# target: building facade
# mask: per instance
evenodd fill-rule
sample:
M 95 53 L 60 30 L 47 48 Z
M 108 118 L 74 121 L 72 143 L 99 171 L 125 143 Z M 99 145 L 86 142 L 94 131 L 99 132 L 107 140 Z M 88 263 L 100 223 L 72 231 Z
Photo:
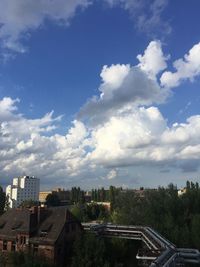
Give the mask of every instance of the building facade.
M 20 251 L 32 254 L 34 258 L 40 257 L 45 258 L 48 262 L 53 263 L 59 266 L 64 266 L 67 261 L 70 250 L 72 246 L 72 242 L 77 234 L 80 234 L 82 227 L 80 223 L 71 213 L 66 207 L 42 208 L 44 207 L 33 207 L 29 209 L 22 208 L 9 210 L 0 217 L 0 252 L 5 254 L 12 251 L 18 252 Z
M 39 194 L 40 180 L 37 178 L 28 176 L 24 176 L 22 177 L 14 178 L 13 181 L 12 185 L 8 185 L 6 188 L 6 195 L 8 196 L 9 204 L 11 208 L 15 208 L 19 207 L 22 202 L 26 200 L 39 201 Z

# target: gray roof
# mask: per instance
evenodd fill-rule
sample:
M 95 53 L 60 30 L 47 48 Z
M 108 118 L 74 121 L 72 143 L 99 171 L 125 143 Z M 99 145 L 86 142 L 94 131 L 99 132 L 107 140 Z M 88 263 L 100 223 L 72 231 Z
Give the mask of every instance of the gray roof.
M 11 240 L 15 240 L 17 233 L 25 233 L 30 234 L 30 240 L 29 238 L 30 243 L 39 244 L 53 244 L 56 242 L 64 227 L 66 222 L 66 216 L 67 212 L 70 213 L 66 207 L 56 207 L 50 208 L 45 209 L 41 215 L 41 219 L 39 224 L 33 229 L 31 221 L 32 214 L 30 210 L 26 209 L 12 209 L 3 214 L 0 218 L 0 238 Z M 68 221 L 74 220 L 77 222 L 71 214 L 71 219 Z
M 9 239 L 15 239 L 18 233 L 26 233 L 28 234 L 30 230 L 30 211 L 28 210 L 10 209 L 0 217 L 0 238 Z

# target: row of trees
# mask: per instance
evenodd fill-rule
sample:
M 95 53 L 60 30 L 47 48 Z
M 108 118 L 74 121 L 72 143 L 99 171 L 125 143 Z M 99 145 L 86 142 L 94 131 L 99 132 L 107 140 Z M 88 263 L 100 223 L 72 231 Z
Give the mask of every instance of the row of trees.
M 95 236 L 91 234 L 83 234 L 78 236 L 74 244 L 74 251 L 73 251 L 71 267 L 78 267 L 82 266 L 87 267 L 120 267 L 137 266 L 137 262 L 135 256 L 137 252 L 141 242 L 132 242 L 131 240 L 109 239 L 104 239 L 99 236 Z
M 88 204 L 84 204 L 78 203 L 72 207 L 71 211 L 75 217 L 79 219 L 82 222 L 92 221 L 97 220 L 104 221 L 108 221 L 110 217 L 109 211 L 102 205 L 98 205 L 95 203 Z
M 4 212 L 6 201 L 6 196 L 5 192 L 4 192 L 2 187 L 0 185 L 0 215 Z
M 120 188 L 113 187 L 115 186 L 110 186 L 108 190 L 104 189 L 104 187 L 103 187 L 99 189 L 92 189 L 91 194 L 91 200 L 98 202 L 103 202 L 108 201 L 113 203 L 114 202 L 116 197 L 122 190 L 121 186 Z
M 47 262 L 44 257 L 41 256 L 41 257 L 38 256 L 37 258 L 27 253 L 19 252 L 11 252 L 6 254 L 0 254 L 0 266 L 3 267 L 9 267 L 7 266 L 13 267 L 11 266 L 18 267 L 57 267 L 54 265 L 52 265 Z
M 111 215 L 111 219 L 114 223 L 136 225 L 149 225 L 162 234 L 177 245 L 183 247 L 194 247 L 200 249 L 200 189 L 198 183 L 194 184 L 187 181 L 186 192 L 179 197 L 177 187 L 171 184 L 166 188 L 158 188 L 158 190 L 147 190 L 143 198 L 140 198 L 131 191 L 118 195 L 113 207 L 113 211 Z
M 92 189 L 91 194 L 91 200 L 95 202 L 103 202 L 107 201 L 112 203 L 113 205 L 117 196 L 122 190 L 122 188 L 117 188 L 113 186 L 109 186 L 111 187 L 107 190 L 102 187 L 103 188 L 97 189 Z M 69 203 L 76 205 L 83 204 L 87 202 L 86 199 L 85 192 L 83 189 L 82 191 L 80 187 L 72 187 L 69 193 L 69 200 L 68 198 Z M 58 206 L 60 205 L 59 192 L 54 192 L 50 194 L 49 194 L 46 199 L 46 204 L 49 206 Z
M 131 190 L 123 191 L 112 186 L 109 190 L 109 198 L 106 200 L 111 200 L 112 206 L 111 212 L 106 216 L 105 220 L 118 224 L 137 225 L 147 225 L 152 227 L 179 247 L 192 247 L 200 250 L 200 188 L 198 183 L 188 182 L 186 184 L 186 192 L 179 197 L 177 187 L 171 184 L 166 188 L 161 187 L 156 190 L 145 190 L 143 198 Z M 74 253 L 72 257 L 72 267 L 85 266 L 101 266 L 105 267 L 110 266 L 131 266 L 130 264 L 137 266 L 137 262 L 134 262 L 137 251 L 141 244 L 134 241 L 107 239 L 102 239 L 99 237 L 83 235 L 84 236 L 79 236 L 74 245 Z M 81 220 L 90 220 L 91 216 L 85 216 L 88 212 L 79 206 L 78 209 Z M 95 216 L 99 216 L 97 212 Z M 127 259 L 131 259 L 128 263 Z

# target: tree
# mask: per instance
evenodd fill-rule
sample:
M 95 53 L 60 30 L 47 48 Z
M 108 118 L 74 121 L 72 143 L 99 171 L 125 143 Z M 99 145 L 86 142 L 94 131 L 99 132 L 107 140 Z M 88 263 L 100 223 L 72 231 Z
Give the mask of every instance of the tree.
M 75 241 L 74 246 L 74 251 L 72 259 L 72 267 L 78 267 L 82 266 L 87 267 L 94 267 L 92 266 L 99 267 L 110 266 L 107 261 L 106 258 L 106 249 L 105 244 L 103 239 L 99 238 L 98 239 L 95 235 L 89 234 L 85 234 L 83 235 L 79 235 Z
M 0 215 L 4 212 L 6 197 L 6 196 L 5 192 L 4 192 L 2 187 L 0 185 Z
M 5 211 L 8 211 L 10 208 L 10 204 L 8 194 L 5 199 L 5 209 L 4 207 Z
M 59 206 L 60 204 L 60 200 L 57 194 L 53 193 L 54 194 L 48 194 L 46 198 L 46 205 L 49 206 Z
M 192 233 L 191 237 L 192 235 L 193 244 L 196 248 L 200 249 L 200 214 L 197 214 L 192 217 L 191 230 L 191 235 Z
M 31 199 L 27 200 L 26 200 L 21 203 L 20 206 L 25 208 L 29 208 L 34 206 L 38 206 L 38 202 L 36 201 L 34 201 Z

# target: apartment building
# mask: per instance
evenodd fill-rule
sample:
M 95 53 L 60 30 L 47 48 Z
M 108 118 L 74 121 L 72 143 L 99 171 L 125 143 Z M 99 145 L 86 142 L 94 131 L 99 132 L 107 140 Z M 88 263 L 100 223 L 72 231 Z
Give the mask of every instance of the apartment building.
M 39 194 L 40 180 L 37 178 L 28 176 L 24 176 L 22 177 L 18 177 L 13 179 L 13 181 L 12 185 L 8 185 L 6 188 L 6 196 L 7 194 L 9 200 L 9 204 L 11 208 L 15 208 L 19 207 L 22 202 L 26 200 L 40 201 L 39 200 Z

